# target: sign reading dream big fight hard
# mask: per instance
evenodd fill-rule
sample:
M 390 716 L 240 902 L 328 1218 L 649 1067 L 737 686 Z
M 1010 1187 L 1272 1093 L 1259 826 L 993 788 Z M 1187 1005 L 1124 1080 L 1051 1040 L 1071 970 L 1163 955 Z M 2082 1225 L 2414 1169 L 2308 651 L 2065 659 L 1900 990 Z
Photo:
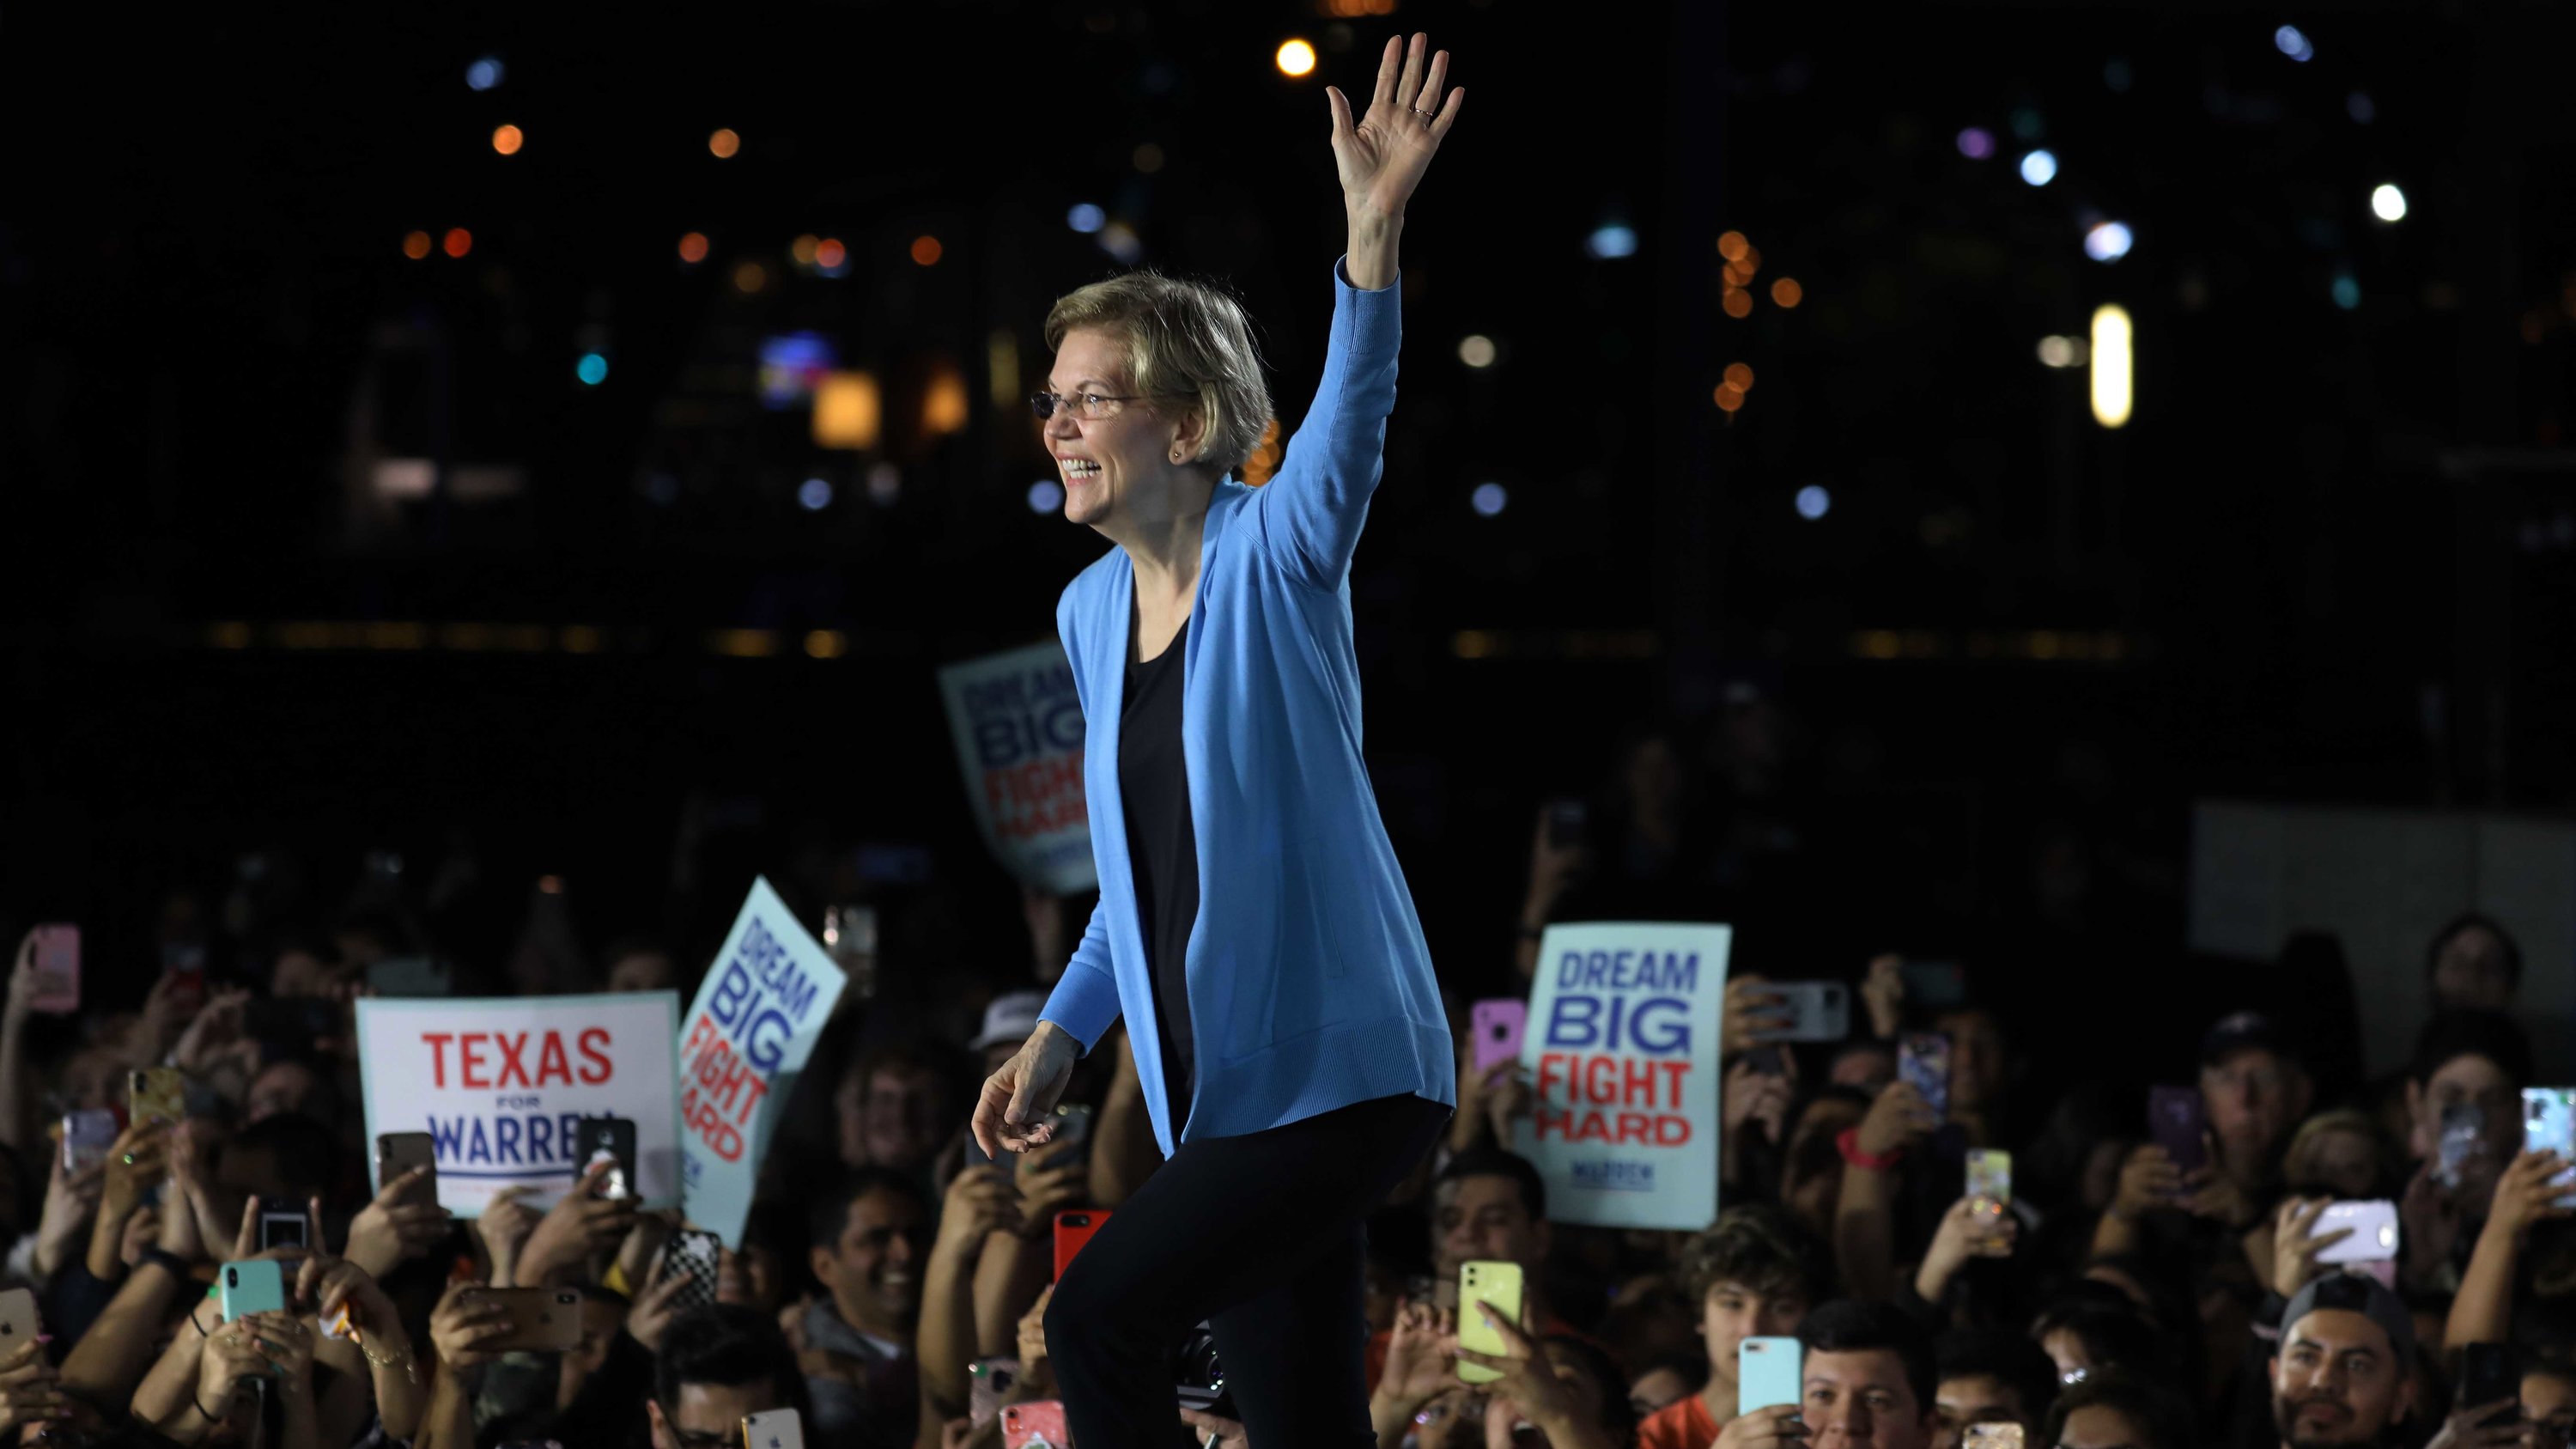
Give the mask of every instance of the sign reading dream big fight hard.
M 1535 1162 L 1546 1183 L 1550 1219 L 1597 1226 L 1697 1230 L 1710 1224 L 1717 1210 L 1721 1008 L 1731 929 L 1721 924 L 1595 923 L 1550 926 L 1543 937 L 1521 1058 L 1535 1092 L 1531 1118 L 1515 1123 L 1515 1150 Z
M 427 1131 L 433 1139 L 440 1203 L 462 1216 L 477 1216 L 495 1192 L 517 1185 L 535 1189 L 526 1200 L 542 1208 L 560 1199 L 580 1174 L 577 1127 L 583 1117 L 621 1116 L 636 1123 L 638 1191 L 645 1207 L 675 1207 L 680 1199 L 680 1161 L 672 1048 L 677 1032 L 677 994 L 663 991 L 580 996 L 472 999 L 361 999 L 356 1003 L 361 1075 L 369 1143 L 384 1133 Z
M 737 1248 L 751 1206 L 758 1168 L 773 1129 L 847 980 L 762 877 L 756 880 L 689 1013 L 680 1055 L 684 1192 L 689 1220 Z
M 1060 645 L 1052 641 L 943 667 L 939 673 L 957 751 L 982 834 L 998 860 L 1021 881 L 1057 895 L 1093 890 L 1097 883 L 1088 832 L 1083 766 L 1084 722 L 1072 670 Z

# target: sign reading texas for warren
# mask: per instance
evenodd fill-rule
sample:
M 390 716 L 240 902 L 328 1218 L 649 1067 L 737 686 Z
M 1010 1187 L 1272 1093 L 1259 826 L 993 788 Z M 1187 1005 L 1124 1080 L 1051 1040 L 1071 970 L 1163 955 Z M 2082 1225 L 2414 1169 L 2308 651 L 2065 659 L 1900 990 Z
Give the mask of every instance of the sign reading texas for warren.
M 1725 925 L 1598 923 L 1550 926 L 1543 937 L 1520 1059 L 1535 1091 L 1532 1116 L 1515 1124 L 1515 1149 L 1533 1161 L 1544 1178 L 1551 1219 L 1597 1226 L 1699 1230 L 1709 1225 L 1717 1210 L 1721 1010 L 1731 930 Z
M 621 1116 L 636 1123 L 638 1190 L 646 1207 L 677 1206 L 681 1197 L 674 1054 L 678 1006 L 676 993 L 666 991 L 588 996 L 469 999 L 360 999 L 356 1006 L 365 1113 L 370 1144 L 384 1132 L 427 1131 L 433 1138 L 440 1203 L 462 1216 L 477 1216 L 495 1191 L 519 1184 L 535 1189 L 527 1201 L 545 1207 L 559 1199 L 579 1175 L 577 1124 L 585 1117 Z

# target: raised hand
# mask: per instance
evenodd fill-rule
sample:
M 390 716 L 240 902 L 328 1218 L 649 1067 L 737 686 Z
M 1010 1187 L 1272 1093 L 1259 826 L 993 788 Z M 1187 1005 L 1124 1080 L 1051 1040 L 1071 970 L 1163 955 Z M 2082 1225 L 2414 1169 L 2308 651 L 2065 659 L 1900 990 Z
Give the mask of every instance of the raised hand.
M 1463 87 L 1442 93 L 1449 59 L 1447 52 L 1430 53 L 1427 34 L 1415 33 L 1408 48 L 1400 38 L 1391 37 L 1384 51 L 1368 111 L 1355 120 L 1347 97 L 1338 88 L 1326 87 L 1333 125 L 1331 142 L 1346 206 L 1354 216 L 1399 219 L 1434 155 L 1463 107 Z

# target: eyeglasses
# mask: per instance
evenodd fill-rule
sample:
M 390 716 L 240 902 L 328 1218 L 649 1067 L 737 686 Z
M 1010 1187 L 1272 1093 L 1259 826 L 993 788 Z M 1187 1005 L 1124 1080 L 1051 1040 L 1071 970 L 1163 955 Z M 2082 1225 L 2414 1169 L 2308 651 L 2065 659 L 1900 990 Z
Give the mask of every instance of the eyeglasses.
M 1095 421 L 1114 415 L 1123 404 L 1151 397 L 1171 397 L 1192 395 L 1175 393 L 1116 396 L 1085 392 L 1062 396 L 1051 392 L 1039 392 L 1031 395 L 1029 399 L 1036 417 L 1041 420 L 1049 419 L 1060 407 L 1081 421 Z

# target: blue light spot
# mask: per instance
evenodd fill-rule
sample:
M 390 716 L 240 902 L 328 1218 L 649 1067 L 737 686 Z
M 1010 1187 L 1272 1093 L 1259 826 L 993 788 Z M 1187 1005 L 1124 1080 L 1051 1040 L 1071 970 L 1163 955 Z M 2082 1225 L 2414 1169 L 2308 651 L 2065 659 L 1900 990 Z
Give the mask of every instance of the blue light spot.
M 1830 495 L 1825 487 L 1810 484 L 1801 488 L 1796 495 L 1796 510 L 1801 517 L 1810 521 L 1818 520 L 1825 516 L 1831 505 Z
M 1026 497 L 1028 506 L 1033 513 L 1044 514 L 1057 510 L 1063 504 L 1063 491 L 1060 484 L 1052 480 L 1040 480 L 1029 487 Z
M 2108 263 L 2117 260 L 2128 253 L 2133 241 L 2132 232 L 2123 222 L 2105 221 L 2091 228 L 2085 236 L 2084 247 L 2088 256 L 2097 261 Z
M 2273 37 L 2276 47 L 2285 55 L 2295 61 L 2304 63 L 2312 58 L 2314 53 L 2312 43 L 2296 26 L 2284 25 L 2277 29 Z
M 2361 303 L 2361 290 L 2356 279 L 2350 273 L 2338 273 L 2333 280 L 2331 291 L 2336 305 L 2343 310 L 2356 310 Z
M 1591 233 L 1586 242 L 1586 250 L 1593 257 L 1607 259 L 1623 258 L 1633 255 L 1637 247 L 1637 236 L 1633 229 L 1625 225 L 1613 223 L 1602 226 Z
M 2020 173 L 2025 182 L 2035 187 L 2047 185 L 2055 176 L 2058 170 L 2057 160 L 2049 150 L 2042 149 L 2029 152 L 2021 160 Z
M 1067 213 L 1067 225 L 1076 232 L 1088 235 L 1099 232 L 1107 222 L 1103 208 L 1088 202 L 1075 204 Z
M 504 67 L 497 58 L 487 56 L 477 60 L 470 65 L 466 74 L 467 85 L 475 91 L 484 91 L 492 89 L 501 83 L 504 77 Z
M 590 352 L 582 355 L 576 365 L 576 374 L 581 382 L 588 385 L 597 385 L 604 381 L 608 373 L 608 361 L 601 353 Z
M 1471 496 L 1471 506 L 1479 516 L 1492 517 L 1502 512 L 1507 504 L 1507 492 L 1500 483 L 1488 482 L 1475 487 Z
M 797 502 L 808 511 L 820 511 L 830 505 L 835 491 L 829 481 L 819 477 L 806 479 L 797 490 Z

